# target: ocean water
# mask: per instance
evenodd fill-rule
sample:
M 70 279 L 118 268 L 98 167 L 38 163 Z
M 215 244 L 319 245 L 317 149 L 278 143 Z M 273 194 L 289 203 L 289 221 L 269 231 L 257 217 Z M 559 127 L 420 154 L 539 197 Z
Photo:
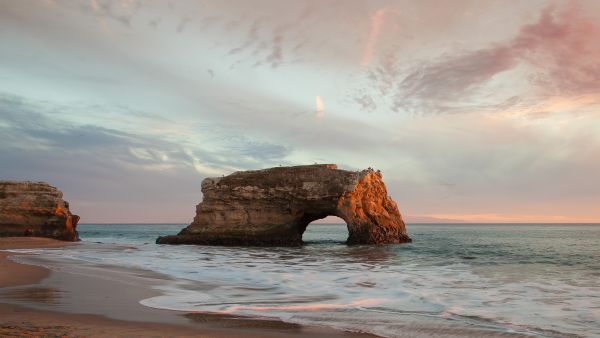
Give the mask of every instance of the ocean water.
M 173 280 L 158 287 L 162 295 L 140 301 L 145 306 L 175 310 L 227 313 L 256 316 L 277 317 L 289 322 L 322 325 L 348 330 L 368 332 L 388 337 L 397 337 L 407 325 L 441 325 L 474 327 L 503 332 L 514 332 L 544 337 L 562 337 L 567 336 L 600 337 L 600 225 L 478 224 L 407 225 L 413 244 L 371 246 L 348 246 L 343 243 L 347 236 L 345 224 L 311 224 L 304 236 L 305 246 L 292 248 L 223 247 L 155 245 L 154 240 L 160 235 L 176 234 L 185 225 L 159 224 L 124 224 L 104 225 L 82 224 L 79 228 L 82 245 L 44 251 L 44 258 L 56 257 L 156 271 L 170 276 Z

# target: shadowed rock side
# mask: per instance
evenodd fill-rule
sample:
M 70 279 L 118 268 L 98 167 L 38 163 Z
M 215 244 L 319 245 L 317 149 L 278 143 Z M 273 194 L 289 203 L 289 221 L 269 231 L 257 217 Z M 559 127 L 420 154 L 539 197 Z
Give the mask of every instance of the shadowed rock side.
M 76 226 L 80 216 L 71 214 L 68 203 L 62 199 L 63 195 L 58 189 L 44 182 L 18 181 L 0 181 L 0 236 L 25 236 L 48 237 L 68 241 L 79 241 Z
M 312 221 L 331 215 L 337 216 L 345 220 L 349 231 L 348 244 L 377 244 L 410 242 L 405 226 L 395 202 L 389 197 L 380 172 L 370 169 L 357 172 L 340 170 L 333 164 L 287 167 L 279 167 L 261 170 L 237 172 L 225 177 L 205 179 L 202 183 L 203 201 L 197 207 L 196 215 L 193 222 L 176 236 L 159 237 L 156 243 L 163 244 L 255 245 L 263 246 L 274 245 L 290 246 L 302 244 L 302 235 Z

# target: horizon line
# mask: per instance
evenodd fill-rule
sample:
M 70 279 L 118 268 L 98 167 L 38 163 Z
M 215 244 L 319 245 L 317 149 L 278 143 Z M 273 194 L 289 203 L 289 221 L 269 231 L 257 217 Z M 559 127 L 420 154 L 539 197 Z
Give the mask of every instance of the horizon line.
M 481 225 L 516 224 L 529 225 L 533 224 L 546 225 L 600 225 L 600 221 L 596 222 L 508 222 L 502 221 L 500 222 L 404 222 L 408 225 L 414 224 L 433 225 L 462 225 L 466 224 L 473 225 Z M 175 222 L 122 222 L 91 222 L 87 223 L 79 223 L 76 225 L 176 225 L 189 224 L 191 223 Z M 322 223 L 310 223 L 313 224 L 346 224 L 344 223 L 324 222 Z

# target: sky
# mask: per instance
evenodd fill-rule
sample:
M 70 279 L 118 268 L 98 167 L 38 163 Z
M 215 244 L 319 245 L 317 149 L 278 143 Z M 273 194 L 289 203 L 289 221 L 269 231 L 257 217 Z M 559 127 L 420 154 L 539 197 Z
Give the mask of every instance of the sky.
M 83 223 L 154 222 L 190 222 L 201 199 L 200 182 L 206 177 L 226 175 L 238 170 L 318 163 L 337 163 L 340 168 L 354 170 L 370 167 L 381 169 L 388 190 L 407 222 L 600 222 L 600 1 L 512 1 L 498 0 L 414 1 L 318 0 L 294 1 L 264 0 L 248 1 L 4 0 L 0 2 L 0 179 L 44 180 L 60 188 Z

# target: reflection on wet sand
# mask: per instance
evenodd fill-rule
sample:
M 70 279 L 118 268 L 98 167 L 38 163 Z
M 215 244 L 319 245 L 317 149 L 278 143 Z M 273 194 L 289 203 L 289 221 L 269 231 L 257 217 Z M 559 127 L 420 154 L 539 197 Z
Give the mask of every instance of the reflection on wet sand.
M 225 314 L 195 312 L 197 313 L 189 313 L 184 316 L 196 322 L 205 323 L 209 323 L 213 326 L 228 328 L 238 328 L 242 329 L 257 328 L 265 328 L 279 330 L 301 330 L 302 326 L 298 324 L 283 322 L 283 321 L 271 318 L 261 318 L 240 316 Z
M 18 288 L 10 289 L 3 291 L 0 295 L 0 299 L 19 302 L 43 304 L 59 304 L 60 302 L 61 295 L 64 291 L 53 288 L 37 287 L 27 287 L 23 288 Z

